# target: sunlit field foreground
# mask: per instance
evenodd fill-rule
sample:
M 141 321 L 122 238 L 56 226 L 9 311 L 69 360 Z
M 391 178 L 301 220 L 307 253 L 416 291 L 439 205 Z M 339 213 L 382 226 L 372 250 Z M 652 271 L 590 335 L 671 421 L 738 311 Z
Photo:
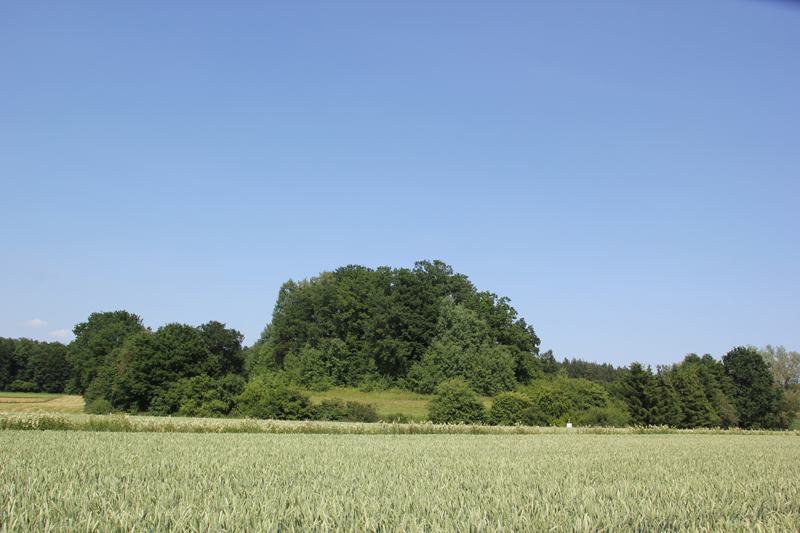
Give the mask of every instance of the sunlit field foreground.
M 793 434 L 587 434 L 563 432 L 533 435 L 401 435 L 157 433 L 6 430 L 0 433 L 0 531 L 305 531 L 693 531 L 800 531 L 800 441 Z

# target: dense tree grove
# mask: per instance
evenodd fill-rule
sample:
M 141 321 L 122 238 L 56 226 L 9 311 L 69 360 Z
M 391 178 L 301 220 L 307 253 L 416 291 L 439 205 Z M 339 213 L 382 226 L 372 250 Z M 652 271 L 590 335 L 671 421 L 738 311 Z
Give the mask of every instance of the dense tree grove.
M 271 322 L 264 330 L 258 352 L 251 353 L 251 374 L 285 373 L 291 382 L 307 387 L 354 386 L 369 380 L 430 394 L 441 381 L 460 376 L 469 381 L 472 387 L 484 394 L 493 394 L 506 390 L 541 374 L 541 362 L 537 359 L 539 338 L 509 304 L 509 299 L 489 292 L 479 292 L 465 275 L 453 273 L 452 267 L 438 261 L 417 263 L 413 269 L 368 268 L 350 265 L 302 282 L 287 281 L 281 288 Z
M 718 360 L 710 355 L 688 354 L 681 363 L 651 369 L 635 362 L 624 368 L 573 359 L 557 362 L 551 350 L 539 354 L 539 338 L 503 296 L 477 290 L 468 279 L 440 261 L 421 261 L 411 269 L 343 267 L 300 282 L 289 280 L 280 287 L 272 318 L 253 347 L 242 347 L 243 335 L 214 320 L 196 327 L 172 322 L 151 331 L 137 315 L 124 311 L 94 313 L 74 327 L 75 339 L 69 345 L 0 337 L 0 391 L 81 394 L 90 413 L 124 412 L 162 415 L 377 421 L 375 406 L 332 399 L 314 405 L 302 390 L 326 390 L 331 387 L 397 388 L 431 395 L 429 418 L 441 422 L 544 425 L 664 425 L 682 428 L 707 427 L 787 428 L 795 421 L 800 405 L 800 356 L 781 347 L 736 347 Z
M 66 358 L 67 347 L 57 342 L 49 343 L 36 341 L 28 339 L 12 339 L 0 338 L 0 390 L 14 392 L 36 392 L 59 393 L 64 391 L 67 383 L 73 375 L 72 367 Z

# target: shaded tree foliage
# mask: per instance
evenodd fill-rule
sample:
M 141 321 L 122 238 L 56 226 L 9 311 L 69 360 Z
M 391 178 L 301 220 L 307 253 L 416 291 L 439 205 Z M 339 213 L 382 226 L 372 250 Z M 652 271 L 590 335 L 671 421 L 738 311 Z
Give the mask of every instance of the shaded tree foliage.
M 19 339 L 10 339 L 0 338 L 0 390 L 5 390 L 19 392 L 32 392 L 63 393 L 72 375 L 72 367 L 66 357 L 68 347 L 58 342 L 41 342 L 25 338 Z

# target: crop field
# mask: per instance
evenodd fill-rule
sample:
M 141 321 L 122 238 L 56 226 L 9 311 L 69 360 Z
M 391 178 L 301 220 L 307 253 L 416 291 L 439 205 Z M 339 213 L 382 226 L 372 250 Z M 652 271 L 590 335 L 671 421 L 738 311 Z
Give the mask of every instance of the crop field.
M 0 412 L 40 412 L 63 413 L 77 414 L 82 412 L 84 406 L 84 402 L 82 396 L 74 396 L 58 394 L 36 393 L 18 393 L 0 392 Z
M 527 435 L 390 434 L 382 435 L 219 433 L 163 433 L 0 430 L 0 531 L 188 531 L 432 531 L 800 531 L 800 440 L 793 434 L 594 434 L 565 432 Z

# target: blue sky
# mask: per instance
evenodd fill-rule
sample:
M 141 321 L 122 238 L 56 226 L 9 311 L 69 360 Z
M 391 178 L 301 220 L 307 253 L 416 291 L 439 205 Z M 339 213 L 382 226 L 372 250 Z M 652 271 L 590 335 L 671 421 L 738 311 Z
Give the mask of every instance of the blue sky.
M 625 365 L 636 360 L 650 365 L 676 363 L 689 351 L 719 357 L 738 344 L 777 345 L 800 350 L 800 8 L 788 2 L 723 1 L 417 2 L 35 2 L 0 2 L 0 336 L 69 341 L 73 326 L 95 311 L 129 310 L 154 328 L 173 321 L 197 325 L 215 319 L 241 331 L 251 345 L 269 321 L 280 284 L 346 265 L 413 267 L 415 260 L 443 260 L 482 289 L 506 296 L 556 356 Z

